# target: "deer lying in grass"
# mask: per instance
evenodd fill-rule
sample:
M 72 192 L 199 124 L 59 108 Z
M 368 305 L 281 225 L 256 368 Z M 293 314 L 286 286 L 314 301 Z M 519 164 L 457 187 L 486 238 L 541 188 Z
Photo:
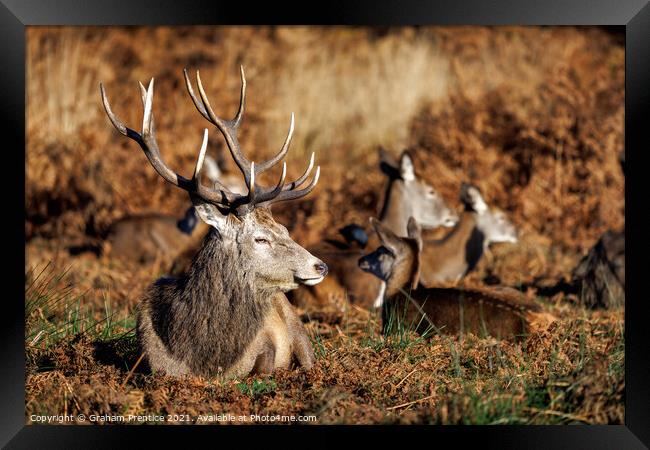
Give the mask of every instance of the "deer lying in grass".
M 112 257 L 125 261 L 134 261 L 140 264 L 146 264 L 151 263 L 159 257 L 169 261 L 173 260 L 189 248 L 198 248 L 209 227 L 204 222 L 200 221 L 194 207 L 190 206 L 186 211 L 183 217 L 179 218 L 171 215 L 157 213 L 126 216 L 114 222 L 108 230 L 105 241 Z M 243 193 L 244 189 L 240 179 L 233 179 L 232 175 L 223 176 L 215 160 L 206 154 L 204 161 L 206 167 L 205 174 L 212 183 L 218 182 L 221 176 L 224 185 L 234 193 Z
M 459 198 L 465 207 L 456 226 L 443 238 L 439 240 L 429 240 L 424 242 L 421 256 L 422 268 L 420 282 L 427 287 L 432 287 L 438 283 L 450 281 L 458 281 L 474 268 L 491 243 L 506 242 L 516 243 L 518 239 L 515 227 L 501 211 L 491 212 L 481 195 L 477 187 L 463 182 Z
M 440 194 L 428 183 L 416 176 L 411 156 L 405 150 L 400 157 L 399 165 L 395 165 L 384 155 L 380 167 L 388 177 L 388 186 L 379 219 L 384 225 L 400 236 L 406 236 L 408 218 L 414 216 L 426 228 L 433 228 L 441 226 L 453 226 L 458 219 L 456 212 L 448 206 Z M 331 275 L 323 284 L 315 287 L 301 287 L 293 293 L 293 304 L 323 306 L 338 302 L 347 297 L 350 301 L 363 307 L 370 307 L 381 291 L 381 282 L 374 277 L 360 270 L 357 263 L 358 259 L 364 254 L 363 249 L 367 242 L 358 242 L 362 245 L 355 245 L 351 239 L 347 236 L 348 244 L 326 240 L 307 249 L 319 255 L 329 267 Z M 374 235 L 369 235 L 367 241 L 371 244 L 379 242 Z M 350 228 L 347 227 L 339 231 L 346 237 Z
M 501 211 L 490 211 L 476 186 L 462 183 L 460 193 L 460 199 L 465 207 L 456 226 L 442 239 L 424 241 L 420 256 L 422 267 L 419 282 L 426 287 L 434 287 L 439 284 L 451 281 L 457 282 L 473 269 L 492 243 L 507 242 L 516 243 L 518 239 L 515 227 Z M 373 303 L 373 307 L 378 308 L 382 306 L 385 287 L 383 285 Z
M 421 231 L 415 220 L 411 219 L 408 226 L 408 237 L 404 238 L 399 237 L 376 220 L 371 221 L 380 238 L 382 245 L 373 252 L 359 259 L 359 267 L 386 282 L 382 312 L 382 320 L 384 332 L 388 331 L 392 315 L 404 313 L 403 321 L 416 326 L 416 331 L 425 335 L 432 330 L 450 334 L 469 332 L 478 335 L 488 334 L 500 338 L 508 338 L 521 336 L 531 331 L 546 327 L 555 319 L 551 314 L 544 312 L 538 304 L 528 300 L 520 293 L 514 289 L 504 287 L 500 288 L 469 289 L 453 288 L 428 288 L 419 285 L 420 276 L 425 267 L 421 258 L 422 242 Z
M 308 370 L 313 365 L 314 355 L 307 333 L 284 294 L 301 283 L 311 285 L 319 283 L 327 273 L 327 266 L 291 239 L 285 227 L 275 222 L 268 207 L 273 203 L 297 199 L 306 195 L 314 189 L 320 175 L 320 166 L 307 188 L 297 189 L 307 180 L 313 164 L 294 182 L 285 185 L 286 163 L 282 166 L 282 174 L 276 186 L 267 189 L 255 182 L 260 173 L 276 165 L 287 153 L 294 127 L 293 113 L 288 135 L 279 153 L 269 160 L 260 164 L 249 161 L 241 152 L 237 137 L 244 110 L 246 83 L 242 67 L 241 72 L 242 85 L 239 109 L 233 120 L 222 120 L 213 112 L 197 70 L 198 98 L 188 75 L 184 72 L 187 89 L 196 109 L 222 133 L 232 156 L 243 175 L 247 189 L 247 195 L 235 194 L 218 182 L 210 189 L 199 182 L 207 145 L 207 128 L 193 175 L 190 179 L 178 175 L 163 162 L 156 140 L 152 108 L 154 79 L 146 89 L 140 84 L 144 114 L 141 134 L 126 127 L 112 112 L 103 87 L 99 85 L 105 110 L 116 129 L 139 144 L 153 167 L 163 179 L 188 192 L 199 216 L 211 229 L 187 273 L 183 277 L 158 279 L 146 292 L 139 305 L 137 319 L 137 336 L 146 360 L 152 370 L 174 375 L 191 374 L 209 376 L 221 374 L 226 377 L 242 377 L 250 373 L 269 373 L 276 369 L 289 367 L 293 359 Z

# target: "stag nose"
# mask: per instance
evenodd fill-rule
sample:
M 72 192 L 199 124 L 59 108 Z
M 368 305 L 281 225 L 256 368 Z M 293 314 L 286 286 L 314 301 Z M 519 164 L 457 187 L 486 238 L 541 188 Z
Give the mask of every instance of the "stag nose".
M 322 261 L 315 264 L 314 267 L 317 273 L 318 273 L 323 277 L 327 275 L 328 271 L 328 266 Z

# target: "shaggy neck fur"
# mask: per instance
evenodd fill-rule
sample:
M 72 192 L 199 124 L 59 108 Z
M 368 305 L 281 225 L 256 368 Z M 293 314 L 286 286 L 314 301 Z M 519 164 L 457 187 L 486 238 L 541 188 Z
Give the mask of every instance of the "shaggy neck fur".
M 269 304 L 270 291 L 258 291 L 255 287 L 255 276 L 240 255 L 234 242 L 224 241 L 216 229 L 211 229 L 205 240 L 203 247 L 196 256 L 186 276 L 176 282 L 174 299 L 169 306 L 168 327 L 158 330 L 176 358 L 184 361 L 194 373 L 213 374 L 232 365 L 244 352 L 246 344 L 251 342 L 262 325 L 265 311 Z

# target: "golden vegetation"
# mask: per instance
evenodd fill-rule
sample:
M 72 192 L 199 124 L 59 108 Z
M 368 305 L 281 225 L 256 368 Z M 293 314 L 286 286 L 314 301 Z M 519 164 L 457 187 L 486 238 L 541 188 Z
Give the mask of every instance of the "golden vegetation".
M 142 111 L 136 82 L 157 79 L 154 103 L 160 147 L 166 162 L 184 176 L 191 172 L 206 122 L 196 112 L 185 91 L 181 69 L 199 70 L 217 115 L 234 115 L 239 95 L 238 65 L 245 66 L 249 89 L 241 140 L 244 151 L 257 160 L 277 152 L 286 132 L 291 111 L 296 113 L 296 130 L 288 162 L 288 177 L 300 175 L 305 157 L 315 150 L 323 174 L 318 189 L 298 204 L 279 205 L 274 214 L 304 246 L 352 220 L 364 225 L 382 196 L 383 177 L 377 168 L 379 145 L 396 154 L 406 147 L 413 149 L 417 171 L 455 205 L 461 180 L 477 184 L 490 204 L 505 210 L 522 232 L 520 245 L 500 245 L 466 282 L 481 284 L 487 274 L 510 286 L 564 277 L 605 230 L 624 226 L 624 179 L 617 159 L 624 146 L 624 48 L 617 37 L 597 28 L 472 27 L 379 29 L 279 27 L 105 28 L 29 27 L 28 33 L 26 234 L 28 319 L 27 415 L 37 412 L 211 413 L 216 411 L 317 414 L 320 423 L 432 422 L 437 423 L 623 423 L 623 311 L 589 312 L 563 296 L 542 300 L 562 321 L 545 333 L 532 335 L 521 345 L 475 337 L 419 339 L 408 331 L 385 340 L 379 336 L 378 317 L 350 306 L 342 316 L 323 316 L 307 324 L 319 359 L 314 371 L 278 373 L 269 380 L 243 380 L 225 384 L 203 379 L 180 380 L 129 372 L 138 356 L 111 341 L 132 329 L 134 308 L 142 291 L 167 266 L 132 267 L 86 252 L 75 254 L 70 249 L 97 244 L 112 221 L 125 214 L 152 211 L 182 215 L 188 196 L 161 181 L 135 144 L 117 134 L 102 111 L 98 84 L 103 81 L 115 113 L 130 127 L 140 129 Z M 210 127 L 209 153 L 225 153 L 220 133 Z M 48 262 L 52 277 L 31 282 Z M 225 155 L 226 170 L 235 167 Z

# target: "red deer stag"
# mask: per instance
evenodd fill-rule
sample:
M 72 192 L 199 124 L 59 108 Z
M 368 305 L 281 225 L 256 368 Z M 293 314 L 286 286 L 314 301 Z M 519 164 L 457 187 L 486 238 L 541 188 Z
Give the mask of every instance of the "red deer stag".
M 153 78 L 147 88 L 140 84 L 144 114 L 141 134 L 126 127 L 111 110 L 103 85 L 100 89 L 105 110 L 116 129 L 139 144 L 151 165 L 164 180 L 188 192 L 199 216 L 211 229 L 186 274 L 177 278 L 161 278 L 150 287 L 139 304 L 137 319 L 137 337 L 150 369 L 173 375 L 193 374 L 207 376 L 243 377 L 250 373 L 269 373 L 276 369 L 289 367 L 292 360 L 308 369 L 313 365 L 314 355 L 307 333 L 284 293 L 302 284 L 315 285 L 327 275 L 327 266 L 291 239 L 285 227 L 275 222 L 269 208 L 272 203 L 297 199 L 306 195 L 314 189 L 320 175 L 320 166 L 307 187 L 297 190 L 308 178 L 311 167 L 296 181 L 285 185 L 286 162 L 276 187 L 264 188 L 255 181 L 260 174 L 280 162 L 288 151 L 294 127 L 293 113 L 288 135 L 280 151 L 268 161 L 258 164 L 248 160 L 241 152 L 237 134 L 244 113 L 246 82 L 242 66 L 240 104 L 236 116 L 230 121 L 215 116 L 197 71 L 198 97 L 195 93 L 188 75 L 184 70 L 187 89 L 196 109 L 222 133 L 231 154 L 243 176 L 248 191 L 246 195 L 233 193 L 219 182 L 208 188 L 199 182 L 207 145 L 208 130 L 206 129 L 193 176 L 188 179 L 176 173 L 164 163 L 156 139 L 152 108 L 154 87 Z

